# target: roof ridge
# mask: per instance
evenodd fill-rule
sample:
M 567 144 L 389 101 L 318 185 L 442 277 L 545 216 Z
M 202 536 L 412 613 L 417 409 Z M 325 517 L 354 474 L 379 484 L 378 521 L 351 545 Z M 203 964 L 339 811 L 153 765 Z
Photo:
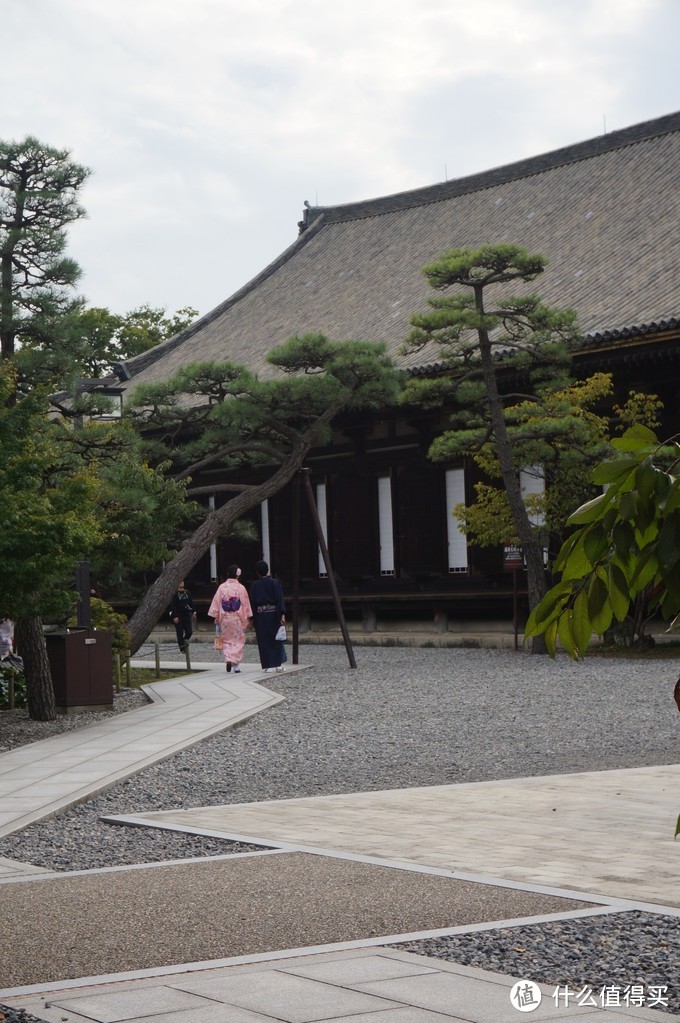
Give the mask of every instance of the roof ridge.
M 567 164 L 579 162 L 680 130 L 680 111 L 586 140 L 485 171 L 452 180 L 376 198 L 332 206 L 307 207 L 304 212 L 304 225 L 311 227 L 322 215 L 326 224 L 372 217 L 442 201 L 548 171 Z

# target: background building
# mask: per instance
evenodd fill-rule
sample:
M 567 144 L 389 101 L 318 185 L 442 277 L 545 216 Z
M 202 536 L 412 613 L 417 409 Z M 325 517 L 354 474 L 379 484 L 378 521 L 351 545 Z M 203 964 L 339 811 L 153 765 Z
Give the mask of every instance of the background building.
M 547 304 L 575 308 L 588 343 L 576 359 L 579 372 L 614 371 L 618 397 L 632 388 L 656 391 L 667 406 L 667 430 L 675 428 L 680 360 L 678 273 L 680 266 L 680 114 L 673 114 L 565 148 L 465 178 L 363 202 L 331 207 L 305 207 L 298 240 L 244 288 L 171 340 L 120 367 L 124 392 L 141 382 L 162 380 L 190 361 L 229 359 L 244 363 L 264 377 L 278 372 L 264 362 L 266 352 L 292 335 L 317 330 L 332 339 L 385 341 L 399 364 L 413 373 L 436 372 L 436 368 L 396 353 L 408 333 L 410 316 L 426 308 L 431 291 L 421 269 L 448 248 L 512 242 L 548 257 L 549 267 L 533 286 Z M 367 628 L 390 618 L 418 617 L 445 628 L 448 620 L 511 615 L 512 576 L 504 570 L 502 550 L 468 548 L 450 512 L 455 504 L 470 497 L 474 476 L 467 464 L 433 465 L 426 460 L 428 445 L 444 424 L 445 414 L 386 409 L 380 416 L 339 419 L 332 444 L 309 458 L 311 478 L 339 586 L 349 616 L 361 616 Z M 290 587 L 292 547 L 292 487 L 288 487 L 253 515 L 261 540 L 251 544 L 224 543 L 197 566 L 188 582 L 197 599 L 207 600 L 228 563 L 239 560 L 247 576 L 263 554 L 286 587 Z M 301 538 L 301 592 L 303 612 L 318 620 L 331 613 L 328 585 L 304 504 Z M 213 471 L 200 479 L 203 486 L 220 477 Z M 541 485 L 527 475 L 527 487 Z

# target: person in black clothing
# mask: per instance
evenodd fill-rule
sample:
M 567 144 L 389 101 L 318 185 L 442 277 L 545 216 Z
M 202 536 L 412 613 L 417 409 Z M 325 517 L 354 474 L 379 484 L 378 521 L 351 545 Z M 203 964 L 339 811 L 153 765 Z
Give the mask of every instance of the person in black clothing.
M 179 651 L 183 652 L 193 633 L 193 620 L 196 615 L 193 606 L 191 593 L 186 589 L 184 581 L 180 581 L 177 591 L 172 600 L 168 613 L 170 618 L 175 626 Z
M 264 561 L 259 561 L 255 567 L 258 578 L 250 586 L 250 600 L 261 665 L 266 672 L 283 671 L 283 644 L 275 638 L 280 625 L 285 624 L 285 608 L 283 591 L 280 583 L 269 575 L 269 565 Z

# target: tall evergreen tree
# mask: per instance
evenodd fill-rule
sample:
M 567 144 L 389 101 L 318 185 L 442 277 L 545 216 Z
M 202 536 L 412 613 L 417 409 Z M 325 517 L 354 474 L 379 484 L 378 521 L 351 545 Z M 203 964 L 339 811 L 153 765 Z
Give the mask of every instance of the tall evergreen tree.
M 413 329 L 404 346 L 404 352 L 420 352 L 432 345 L 437 349 L 437 359 L 445 372 L 430 380 L 414 379 L 405 390 L 404 401 L 436 406 L 445 401 L 456 401 L 465 411 L 465 423 L 441 437 L 436 446 L 437 457 L 452 457 L 487 440 L 493 443 L 512 518 L 526 561 L 529 604 L 534 608 L 547 590 L 542 541 L 533 528 L 523 498 L 511 433 L 506 420 L 505 405 L 517 402 L 518 395 L 503 393 L 498 374 L 530 382 L 539 390 L 549 379 L 551 386 L 566 382 L 570 349 L 580 340 L 574 312 L 548 308 L 533 294 L 512 295 L 510 285 L 534 281 L 544 270 L 546 259 L 515 245 L 486 245 L 476 249 L 452 249 L 423 270 L 434 290 L 452 292 L 429 300 L 430 310 L 412 317 Z M 541 636 L 532 644 L 535 652 L 545 651 Z
M 0 357 L 5 362 L 14 361 L 18 340 L 45 337 L 56 318 L 72 300 L 71 290 L 81 274 L 78 264 L 65 255 L 67 226 L 85 215 L 77 194 L 89 173 L 87 169 L 71 160 L 69 152 L 45 146 L 32 136 L 20 142 L 0 142 Z M 37 716 L 53 717 L 54 709 L 51 680 L 40 615 L 24 611 L 17 623 L 18 638 L 27 655 L 26 666 L 32 701 L 31 712 Z M 18 375 L 15 371 L 7 377 L 10 387 L 5 386 L 5 407 L 13 405 L 17 400 Z
M 15 354 L 17 338 L 37 339 L 44 335 L 52 319 L 72 302 L 72 289 L 82 273 L 77 263 L 65 255 L 67 239 L 65 228 L 86 214 L 78 199 L 80 189 L 89 175 L 88 169 L 72 161 L 68 150 L 58 150 L 45 145 L 32 136 L 20 142 L 0 142 L 0 341 L 2 358 L 11 359 Z

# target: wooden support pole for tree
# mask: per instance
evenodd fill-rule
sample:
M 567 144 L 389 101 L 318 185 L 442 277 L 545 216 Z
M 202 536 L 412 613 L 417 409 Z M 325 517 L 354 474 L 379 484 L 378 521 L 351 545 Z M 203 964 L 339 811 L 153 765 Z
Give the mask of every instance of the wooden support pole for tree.
M 293 510 L 292 518 L 293 522 L 292 545 L 292 664 L 297 665 L 299 661 L 299 622 L 300 612 L 299 608 L 300 602 L 299 586 L 300 580 L 300 531 L 301 519 L 300 512 L 301 496 L 300 492 L 301 484 L 301 474 L 303 470 L 299 471 L 295 478 L 293 488 Z
M 304 478 L 306 494 L 316 534 L 331 588 L 335 610 L 342 634 L 349 662 L 350 668 L 356 669 L 357 665 L 347 627 L 328 550 L 322 529 L 308 471 L 307 469 L 301 469 Z

